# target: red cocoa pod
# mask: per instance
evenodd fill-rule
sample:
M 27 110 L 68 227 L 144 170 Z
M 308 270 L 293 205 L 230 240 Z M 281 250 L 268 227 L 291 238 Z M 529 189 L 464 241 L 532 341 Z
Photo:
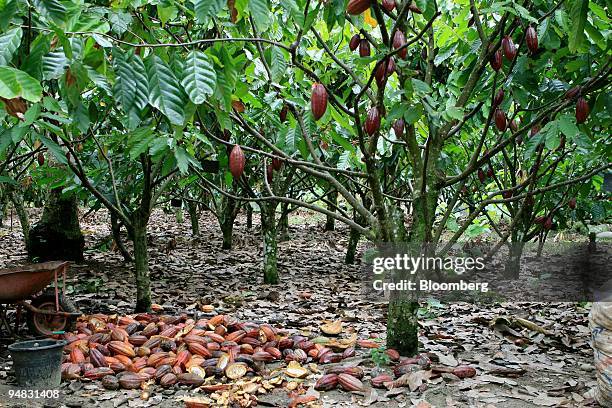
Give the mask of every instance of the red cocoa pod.
M 480 182 L 483 183 L 484 183 L 486 179 L 486 175 L 482 169 L 478 169 L 477 175 Z
M 235 145 L 232 149 L 229 158 L 229 165 L 230 171 L 232 175 L 235 179 L 239 179 L 243 173 L 246 161 L 243 151 L 239 145 Z
M 163 387 L 170 387 L 174 385 L 178 380 L 178 379 L 174 373 L 165 373 L 159 380 L 159 384 Z
M 150 366 L 154 367 L 158 366 L 160 361 L 169 356 L 170 355 L 166 352 L 157 352 L 159 353 L 154 353 L 149 356 L 147 360 L 147 365 Z
M 343 360 L 342 354 L 329 352 L 319 358 L 319 362 L 324 364 L 327 363 L 335 363 L 339 362 Z
M 177 326 L 170 326 L 162 331 L 161 333 L 160 331 L 160 336 L 165 337 L 171 338 L 175 336 L 180 330 L 181 329 Z
M 119 341 L 124 342 L 129 336 L 125 329 L 118 327 L 117 327 L 111 330 L 111 339 L 115 341 Z
M 349 2 L 347 6 L 346 12 L 351 15 L 358 15 L 370 8 L 370 0 L 349 0 Z
M 190 335 L 192 334 L 188 335 L 183 338 L 183 342 L 188 344 L 197 343 L 205 346 L 210 340 L 205 337 L 196 335 Z
M 382 374 L 380 375 L 375 377 L 370 380 L 371 383 L 374 388 L 384 388 L 384 384 L 393 381 L 393 379 L 390 375 L 386 374 Z
M 352 376 L 358 379 L 362 379 L 364 375 L 364 372 L 362 368 L 356 366 L 354 367 L 345 367 L 342 373 L 351 375 Z
M 111 362 L 113 363 L 109 363 L 109 367 L 116 373 L 118 373 L 124 371 L 125 371 L 126 367 L 123 363 L 119 362 Z
M 70 353 L 70 358 L 71 362 L 76 364 L 80 364 L 85 362 L 85 357 L 82 351 L 79 347 L 74 347 Z
M 288 108 L 287 105 L 283 105 L 283 106 L 280 112 L 279 113 L 279 118 L 281 122 L 282 123 L 286 121 L 288 112 Z
M 83 375 L 87 378 L 93 380 L 97 380 L 102 378 L 105 376 L 109 375 L 113 375 L 114 373 L 111 368 L 107 367 L 99 367 L 97 368 L 93 368 L 86 371 L 85 371 Z
M 129 343 L 135 346 L 141 346 L 146 343 L 148 339 L 146 336 L 133 334 L 128 339 Z
M 312 85 L 311 98 L 311 110 L 315 120 L 319 120 L 325 113 L 327 108 L 327 102 L 328 96 L 327 91 L 323 85 L 319 83 L 315 83 Z
M 386 9 L 386 10 L 390 12 L 394 10 L 396 6 L 395 0 L 383 0 L 382 3 L 382 7 Z
M 564 96 L 566 100 L 572 99 L 577 96 L 580 92 L 581 91 L 581 87 L 579 86 L 575 86 L 566 91 L 566 92 Z
M 254 347 L 257 347 L 261 345 L 261 341 L 258 339 L 253 337 L 247 336 L 246 336 L 242 338 L 241 343 L 244 344 L 248 344 Z
M 370 45 L 367 39 L 362 39 L 360 42 L 359 49 L 359 53 L 360 57 L 369 57 L 371 53 L 370 49 Z
M 279 341 L 278 348 L 282 350 L 287 349 L 289 349 L 293 347 L 294 342 L 292 339 L 288 338 L 284 338 Z
M 364 387 L 362 382 L 357 378 L 349 374 L 342 373 L 338 375 L 338 382 L 341 387 L 345 390 L 350 392 L 357 391 L 363 391 Z
M 505 56 L 508 60 L 512 61 L 516 55 L 516 49 L 513 41 L 511 37 L 509 36 L 505 36 L 502 40 L 502 48 Z
M 551 229 L 553 225 L 553 220 L 550 216 L 546 218 L 543 224 L 544 229 L 549 230 Z
M 123 355 L 132 358 L 136 356 L 134 349 L 130 344 L 124 342 L 118 341 L 110 341 L 107 346 L 110 351 L 116 354 Z
M 504 199 L 508 199 L 512 197 L 513 195 L 513 191 L 511 190 L 505 190 L 503 191 L 502 192 L 502 196 Z
M 204 380 L 204 378 L 192 373 L 184 373 L 177 375 L 177 382 L 181 384 L 192 386 L 199 386 L 203 384 Z
M 494 71 L 499 71 L 501 68 L 503 63 L 502 58 L 502 53 L 500 49 L 498 49 L 491 57 L 489 62 L 491 66 Z
M 263 351 L 258 351 L 260 352 L 255 352 L 252 357 L 254 361 L 260 361 L 269 362 L 274 360 L 274 358 L 270 353 Z
M 404 33 L 400 30 L 396 30 L 393 37 L 392 45 L 393 49 L 398 49 L 403 48 L 398 52 L 398 56 L 402 59 L 406 59 L 408 50 L 406 46 L 405 48 L 406 41 Z
M 590 110 L 589 106 L 587 102 L 584 98 L 581 97 L 577 99 L 575 115 L 577 124 L 581 124 L 585 122 L 588 117 Z
M 90 361 L 94 366 L 95 367 L 104 367 L 108 366 L 108 364 L 105 358 L 105 357 L 99 350 L 95 349 L 91 349 L 89 357 L 90 357 Z
M 400 355 L 398 351 L 394 349 L 387 349 L 385 352 L 391 361 L 399 361 L 400 359 Z
M 361 38 L 359 34 L 354 34 L 349 43 L 349 48 L 351 51 L 355 51 L 359 46 L 361 39 Z
M 315 343 L 311 342 L 313 341 L 306 340 L 304 341 L 302 341 L 295 345 L 298 347 L 298 348 L 303 350 L 306 352 L 307 352 L 312 349 L 315 348 Z
M 119 378 L 119 383 L 122 389 L 136 389 L 140 388 L 143 382 L 143 377 L 136 373 L 128 372 L 124 372 Z
M 71 363 L 66 363 L 62 365 L 61 375 L 63 380 L 71 380 L 78 379 L 80 376 L 82 369 L 81 371 L 81 366 L 79 364 Z
M 238 330 L 228 334 L 225 338 L 225 340 L 228 341 L 239 342 L 245 337 L 246 333 L 244 330 Z
M 136 347 L 135 350 L 136 354 L 141 357 L 146 357 L 150 355 L 151 354 L 151 350 L 149 348 L 145 347 Z
M 161 365 L 155 369 L 154 377 L 157 379 L 160 379 L 165 375 L 172 372 L 172 366 L 168 365 Z
M 568 202 L 568 205 L 570 209 L 575 209 L 577 205 L 577 201 L 575 197 L 571 198 L 570 199 Z
M 401 364 L 399 365 L 395 366 L 393 370 L 394 375 L 398 378 L 405 374 L 420 370 L 422 368 L 414 364 Z
M 476 372 L 475 368 L 468 366 L 458 366 L 454 368 L 452 373 L 456 376 L 462 379 L 465 378 L 470 378 L 475 376 Z
M 177 383 L 178 379 L 176 375 L 173 373 L 168 373 L 166 374 L 160 378 L 159 383 L 162 387 L 169 387 Z
M 380 114 L 378 108 L 374 106 L 369 109 L 367 115 L 366 120 L 364 125 L 364 129 L 369 136 L 373 135 L 380 127 Z
M 501 132 L 505 131 L 507 126 L 506 116 L 504 111 L 498 108 L 497 107 L 494 114 L 495 124 L 498 130 Z
M 326 374 L 322 376 L 322 377 L 318 379 L 313 388 L 318 391 L 328 391 L 334 389 L 338 384 L 338 374 Z
M 277 360 L 281 359 L 282 355 L 281 351 L 277 348 L 275 347 L 267 347 L 263 350 L 268 353 L 276 360 Z
M 389 60 L 387 64 L 387 71 L 386 73 L 387 77 L 392 75 L 396 70 L 396 65 L 393 57 L 389 57 Z
M 271 164 L 269 164 L 266 169 L 266 173 L 267 181 L 270 185 L 271 184 L 273 180 L 273 170 L 274 170 Z
M 529 25 L 526 31 L 526 42 L 528 49 L 532 52 L 530 53 L 535 53 L 538 49 L 538 40 L 537 33 L 533 26 Z
M 273 158 L 272 159 L 272 168 L 277 171 L 280 171 L 283 163 L 281 159 L 275 157 Z
M 120 384 L 118 379 L 116 376 L 112 375 L 108 375 L 104 377 L 103 377 L 101 382 L 103 387 L 108 390 L 117 390 L 120 388 Z
M 504 91 L 501 87 L 496 94 L 493 101 L 493 106 L 498 106 L 503 102 L 504 96 Z
M 402 138 L 404 133 L 405 127 L 405 122 L 403 118 L 400 118 L 396 120 L 392 126 L 395 134 L 398 139 Z
M 368 349 L 379 348 L 380 346 L 381 345 L 377 342 L 373 340 L 369 339 L 360 339 L 362 340 L 358 340 L 357 343 L 361 348 L 370 348 Z
M 301 363 L 305 362 L 308 358 L 308 357 L 305 351 L 301 349 L 295 349 L 293 353 L 293 357 L 294 361 L 297 361 Z
M 39 165 L 40 166 L 44 165 L 45 161 L 44 153 L 40 152 L 37 157 L 37 161 Z
M 205 358 L 209 358 L 213 356 L 212 355 L 210 351 L 204 345 L 197 343 L 190 343 L 188 347 L 190 352 L 196 355 L 197 355 L 201 356 Z
M 176 364 L 181 365 L 179 366 L 184 366 L 191 357 L 191 353 L 187 350 L 183 350 L 183 351 L 178 352 L 176 358 Z

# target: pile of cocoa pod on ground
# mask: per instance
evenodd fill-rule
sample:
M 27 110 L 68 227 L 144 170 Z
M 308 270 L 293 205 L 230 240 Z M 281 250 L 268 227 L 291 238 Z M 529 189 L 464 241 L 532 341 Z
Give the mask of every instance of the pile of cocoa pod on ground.
M 265 371 L 265 363 L 286 362 L 285 376 L 296 379 L 304 379 L 312 372 L 301 364 L 316 363 L 337 363 L 355 355 L 355 349 L 347 342 L 332 341 L 326 345 L 318 344 L 301 335 L 291 335 L 270 325 L 239 321 L 229 316 L 221 315 L 195 321 L 186 315 L 174 316 L 146 314 L 131 316 L 89 315 L 78 320 L 76 331 L 60 336 L 67 341 L 62 369 L 63 380 L 81 379 L 100 380 L 106 389 L 139 389 L 155 383 L 167 388 L 177 384 L 198 387 L 206 392 L 225 390 L 229 382 L 256 376 Z M 360 367 L 350 366 L 342 367 L 335 364 L 327 369 L 315 385 L 316 390 L 329 390 L 339 387 L 347 391 L 363 391 L 363 371 Z M 394 370 L 397 379 L 417 367 L 427 370 L 431 369 L 429 359 L 425 354 L 409 359 L 401 358 L 395 350 L 385 350 L 390 360 L 397 363 Z M 371 380 L 373 387 L 394 387 L 393 377 L 384 374 Z M 463 366 L 446 371 L 463 378 L 475 375 L 474 368 Z M 377 348 L 381 345 L 373 340 L 355 340 L 351 343 L 362 348 Z

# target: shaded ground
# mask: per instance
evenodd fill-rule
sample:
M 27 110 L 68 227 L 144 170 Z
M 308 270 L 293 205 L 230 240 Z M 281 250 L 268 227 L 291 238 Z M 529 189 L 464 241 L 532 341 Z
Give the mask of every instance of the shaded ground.
M 345 337 L 355 332 L 359 338 L 384 337 L 385 323 L 385 305 L 366 301 L 362 294 L 361 271 L 359 266 L 345 266 L 343 260 L 349 231 L 323 232 L 323 220 L 302 214 L 292 219 L 291 240 L 280 244 L 281 286 L 262 285 L 261 246 L 258 228 L 247 232 L 244 218 L 239 217 L 235 230 L 235 248 L 231 251 L 221 251 L 221 234 L 215 220 L 206 213 L 201 220 L 201 237 L 191 238 L 188 217 L 179 225 L 173 215 L 157 212 L 153 218 L 150 229 L 150 257 L 153 299 L 170 314 L 185 311 L 196 315 L 201 305 L 214 304 L 216 312 L 230 314 L 244 320 L 267 322 L 315 336 L 319 335 L 318 326 L 325 320 L 343 319 Z M 442 304 L 433 301 L 423 304 L 421 340 L 423 350 L 443 365 L 469 364 L 477 368 L 478 374 L 474 379 L 458 380 L 449 375 L 427 382 L 424 390 L 411 392 L 406 387 L 395 390 L 369 390 L 364 394 L 335 391 L 322 393 L 317 406 L 338 406 L 407 407 L 419 404 L 447 407 L 491 407 L 572 406 L 592 405 L 591 390 L 595 383 L 587 319 L 588 310 L 569 303 L 523 303 L 480 305 L 462 303 Z M 71 266 L 71 296 L 85 313 L 130 313 L 135 292 L 132 282 L 130 265 L 124 264 L 119 253 L 103 248 L 86 252 L 86 264 Z M 154 389 L 148 401 L 141 401 L 138 392 L 107 392 L 94 383 L 63 384 L 67 406 L 91 406 L 114 407 L 121 400 L 125 406 L 177 406 L 176 396 L 190 392 L 179 389 L 176 393 Z M 14 220 L 13 228 L 0 228 L 0 268 L 25 262 L 20 229 Z M 81 221 L 89 249 L 98 246 L 110 232 L 107 216 L 101 212 L 89 216 Z M 13 379 L 4 349 L 0 354 L 0 395 L 7 393 Z M 287 406 L 288 398 L 284 390 L 260 396 L 260 406 Z M 367 352 L 363 351 L 356 357 L 368 371 L 390 371 L 387 367 L 376 368 Z M 512 324 L 515 317 L 526 319 L 549 331 L 545 334 Z M 35 406 L 42 404 L 5 399 L 0 401 L 0 406 Z M 166 250 L 172 240 L 176 240 L 176 249 Z

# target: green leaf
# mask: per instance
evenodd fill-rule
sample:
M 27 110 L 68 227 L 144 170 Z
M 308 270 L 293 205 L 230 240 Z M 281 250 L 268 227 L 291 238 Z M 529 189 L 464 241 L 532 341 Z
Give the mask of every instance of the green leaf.
M 201 24 L 207 25 L 210 18 L 214 16 L 222 9 L 225 4 L 225 0 L 193 0 L 195 14 L 198 21 Z
M 34 8 L 49 20 L 57 25 L 62 26 L 67 16 L 67 11 L 64 5 L 58 0 L 33 0 Z
M 43 56 L 48 53 L 50 48 L 50 36 L 42 34 L 35 38 L 30 47 L 30 51 L 24 60 L 21 65 L 21 69 L 28 73 L 33 77 L 39 80 L 43 78 Z
M 575 123 L 575 119 L 574 119 L 569 115 L 563 115 L 558 119 L 559 127 L 562 133 L 569 138 L 572 139 L 580 132 L 578 128 Z
M 268 0 L 249 0 L 249 9 L 254 21 L 257 28 L 261 31 L 265 31 L 269 28 L 268 25 L 269 20 L 270 12 L 268 4 Z
M 189 169 L 190 158 L 188 154 L 184 148 L 182 147 L 177 147 L 174 152 L 175 157 L 177 161 L 177 165 L 181 174 L 186 174 L 188 169 Z
M 0 30 L 6 30 L 10 23 L 12 19 L 17 13 L 17 0 L 5 0 L 3 7 L 0 7 Z
M 144 65 L 140 57 L 132 53 L 124 53 L 118 49 L 113 49 L 113 64 L 116 77 L 116 81 L 113 90 L 114 96 L 122 106 L 124 111 L 128 114 L 128 120 L 132 129 L 140 122 L 140 112 L 146 107 L 148 100 L 148 81 Z
M 183 92 L 178 80 L 167 64 L 158 55 L 151 55 L 146 62 L 149 85 L 149 103 L 154 107 L 158 109 L 169 119 L 172 124 L 179 125 L 183 125 L 185 119 L 184 110 L 185 102 L 183 96 Z
M 287 70 L 287 64 L 283 50 L 277 47 L 272 47 L 271 52 L 271 71 L 273 79 L 275 82 L 279 83 Z
M 0 36 L 0 65 L 9 65 L 12 60 L 16 50 L 17 50 L 21 42 L 22 34 L 22 29 L 18 27 L 10 30 Z
M 585 38 L 585 27 L 587 16 L 589 0 L 573 0 L 570 14 L 572 21 L 571 28 L 569 32 L 569 49 L 572 53 L 576 52 L 583 42 Z
M 46 137 L 41 135 L 39 137 L 41 141 L 53 155 L 58 162 L 62 164 L 67 164 L 67 160 L 65 154 L 65 153 L 62 149 L 57 143 L 50 139 Z
M 42 87 L 38 81 L 23 71 L 10 67 L 2 66 L 0 69 L 0 97 L 11 99 L 21 97 L 32 102 L 38 102 L 42 96 Z
M 202 51 L 192 51 L 187 55 L 183 72 L 184 76 L 181 82 L 193 104 L 200 104 L 204 102 L 207 96 L 212 95 L 216 86 L 216 82 L 217 76 L 213 64 L 207 56 Z
M 142 127 L 135 130 L 129 134 L 128 143 L 131 147 L 129 153 L 131 159 L 133 160 L 137 158 L 148 150 L 150 145 L 156 137 L 151 128 L 147 127 Z

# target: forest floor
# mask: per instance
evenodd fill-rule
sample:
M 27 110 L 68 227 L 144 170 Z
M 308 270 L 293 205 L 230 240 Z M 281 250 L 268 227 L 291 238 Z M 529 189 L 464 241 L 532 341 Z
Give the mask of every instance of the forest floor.
M 361 339 L 385 336 L 385 304 L 368 301 L 363 295 L 362 268 L 358 265 L 347 266 L 343 262 L 349 231 L 343 226 L 332 232 L 323 231 L 324 220 L 301 213 L 291 217 L 290 240 L 280 243 L 279 256 L 281 282 L 279 286 L 263 285 L 261 269 L 262 247 L 256 214 L 253 229 L 247 232 L 244 216 L 239 216 L 235 226 L 234 249 L 221 251 L 221 234 L 215 218 L 208 214 L 201 216 L 201 236 L 192 238 L 188 216 L 180 225 L 174 215 L 157 211 L 149 227 L 151 277 L 154 302 L 162 306 L 165 314 L 196 313 L 202 305 L 214 305 L 216 312 L 255 322 L 264 322 L 315 337 L 320 335 L 319 326 L 326 320 L 342 319 L 344 338 L 354 334 Z M 570 303 L 496 303 L 490 304 L 442 303 L 432 300 L 422 303 L 421 314 L 420 348 L 440 364 L 451 366 L 469 364 L 477 369 L 476 377 L 460 380 L 450 374 L 426 381 L 412 393 L 407 387 L 389 391 L 369 388 L 363 393 L 336 391 L 318 393 L 311 388 L 307 391 L 320 397 L 308 406 L 337 407 L 487 407 L 596 406 L 592 399 L 595 376 L 588 324 L 588 307 Z M 131 313 L 135 292 L 130 265 L 124 263 L 120 254 L 106 249 L 93 249 L 110 233 L 107 213 L 99 212 L 80 220 L 86 239 L 86 262 L 70 267 L 70 297 L 84 313 Z M 106 391 L 97 383 L 74 382 L 62 384 L 62 405 L 72 407 L 160 406 L 165 407 L 181 406 L 176 398 L 193 392 L 182 388 L 167 390 L 153 388 L 147 401 L 141 400 L 139 391 Z M 14 216 L 12 226 L 0 228 L 0 268 L 26 263 L 21 231 Z M 45 405 L 39 401 L 8 399 L 3 395 L 15 387 L 6 348 L 0 344 L 0 406 L 32 408 Z M 290 401 L 286 390 L 278 389 L 258 397 L 260 406 L 286 407 Z M 389 367 L 376 367 L 368 351 L 362 349 L 352 361 L 366 369 L 366 380 L 372 372 L 392 372 Z M 546 334 L 523 327 L 508 327 L 500 317 L 523 318 L 546 329 Z M 176 248 L 166 251 L 171 240 L 176 240 Z M 39 211 L 33 211 L 32 220 L 36 221 Z M 306 379 L 306 386 L 312 385 L 315 379 Z

